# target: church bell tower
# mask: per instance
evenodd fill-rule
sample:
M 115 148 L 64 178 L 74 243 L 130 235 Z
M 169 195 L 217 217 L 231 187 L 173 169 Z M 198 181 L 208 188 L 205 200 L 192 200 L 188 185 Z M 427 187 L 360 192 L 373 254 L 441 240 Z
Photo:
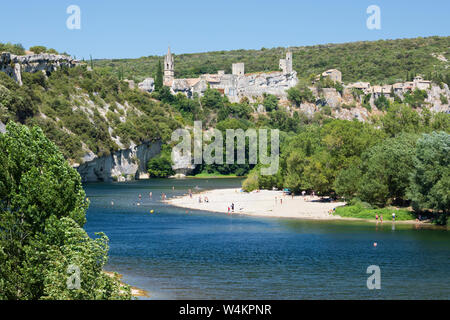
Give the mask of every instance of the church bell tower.
M 168 51 L 166 57 L 165 55 L 164 64 L 164 83 L 169 83 L 173 82 L 174 78 L 174 59 L 171 53 L 170 48 L 171 47 L 168 47 Z

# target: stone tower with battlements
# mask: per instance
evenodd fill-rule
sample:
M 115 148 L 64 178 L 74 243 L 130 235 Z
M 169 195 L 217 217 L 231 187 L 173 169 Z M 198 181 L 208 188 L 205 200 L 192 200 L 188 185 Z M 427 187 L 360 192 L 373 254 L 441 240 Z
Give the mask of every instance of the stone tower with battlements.
M 292 73 L 293 69 L 292 62 L 292 53 L 289 49 L 286 53 L 286 58 L 284 59 L 280 59 L 280 61 L 279 65 L 283 72 L 283 74 L 288 74 Z
M 174 73 L 174 58 L 171 53 L 170 48 L 169 46 L 167 54 L 164 59 L 164 83 L 169 83 L 173 82 L 175 74 Z

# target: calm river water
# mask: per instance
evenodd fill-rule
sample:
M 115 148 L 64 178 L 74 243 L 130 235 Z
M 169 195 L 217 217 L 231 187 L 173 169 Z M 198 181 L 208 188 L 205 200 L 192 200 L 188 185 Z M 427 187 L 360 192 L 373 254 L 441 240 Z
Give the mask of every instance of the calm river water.
M 239 187 L 241 179 L 186 179 L 182 180 L 152 180 L 123 183 L 102 183 L 85 185 L 86 192 L 91 201 L 85 228 L 92 238 L 95 232 L 104 232 L 110 239 L 110 257 L 106 269 L 123 274 L 126 283 L 149 291 L 152 299 L 450 299 L 450 234 L 447 230 L 432 228 L 418 228 L 413 225 L 387 224 L 380 226 L 365 222 L 328 222 L 224 215 L 215 213 L 179 209 L 160 202 L 161 193 L 167 194 L 168 198 L 186 193 L 189 188 L 193 189 L 198 185 L 198 190 Z M 378 265 L 381 270 L 381 290 L 367 290 L 366 282 L 370 275 L 365 272 L 370 265 Z M 137 206 L 138 194 L 142 194 L 141 206 Z

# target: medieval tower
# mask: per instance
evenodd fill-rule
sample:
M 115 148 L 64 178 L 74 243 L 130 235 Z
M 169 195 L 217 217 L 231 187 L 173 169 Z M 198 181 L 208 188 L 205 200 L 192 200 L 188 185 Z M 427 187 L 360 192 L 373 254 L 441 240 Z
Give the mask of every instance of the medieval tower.
M 280 59 L 280 69 L 282 69 L 283 73 L 284 74 L 288 74 L 292 73 L 293 69 L 292 64 L 292 53 L 289 49 L 286 53 L 286 58 L 284 59 Z
M 166 57 L 165 55 L 164 64 L 164 83 L 169 83 L 173 82 L 174 78 L 174 58 L 171 53 L 170 48 L 171 47 L 168 47 L 168 51 Z

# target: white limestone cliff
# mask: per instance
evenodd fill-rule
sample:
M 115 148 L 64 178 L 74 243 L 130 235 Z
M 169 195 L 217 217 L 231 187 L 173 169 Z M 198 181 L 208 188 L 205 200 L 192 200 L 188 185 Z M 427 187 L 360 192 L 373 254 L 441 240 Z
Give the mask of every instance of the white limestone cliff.
M 71 68 L 80 64 L 80 62 L 71 58 L 71 57 L 63 55 L 47 54 L 37 54 L 18 56 L 20 55 L 14 55 L 8 52 L 4 52 L 0 54 L 0 71 L 4 72 L 22 86 L 22 72 L 28 72 L 33 73 L 41 71 L 47 75 L 61 67 L 67 67 Z

